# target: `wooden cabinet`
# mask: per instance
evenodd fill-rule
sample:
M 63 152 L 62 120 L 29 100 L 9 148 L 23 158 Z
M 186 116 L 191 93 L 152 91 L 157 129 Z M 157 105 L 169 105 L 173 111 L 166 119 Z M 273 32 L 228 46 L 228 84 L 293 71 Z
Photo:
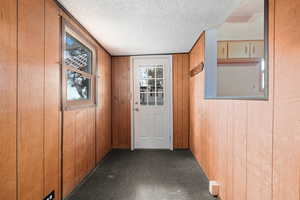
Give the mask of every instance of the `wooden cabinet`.
M 218 59 L 223 61 L 237 59 L 243 59 L 260 58 L 264 57 L 264 41 L 262 40 L 257 40 L 253 41 L 218 41 L 217 50 L 218 55 Z
M 264 41 L 253 41 L 251 42 L 250 43 L 250 49 L 251 47 L 250 56 L 252 58 L 260 58 L 264 57 Z
M 220 41 L 219 43 L 218 41 L 218 46 L 217 51 L 218 59 L 225 59 L 227 58 L 228 48 L 228 42 L 224 41 Z
M 228 57 L 229 59 L 240 58 L 250 58 L 250 43 L 247 41 L 230 41 L 232 42 L 228 42 Z

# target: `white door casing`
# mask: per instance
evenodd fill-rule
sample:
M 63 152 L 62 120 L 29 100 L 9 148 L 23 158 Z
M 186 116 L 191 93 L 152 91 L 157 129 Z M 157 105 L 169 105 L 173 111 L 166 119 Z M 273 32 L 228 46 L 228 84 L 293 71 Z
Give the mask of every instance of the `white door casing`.
M 131 84 L 131 88 L 133 96 L 131 103 L 132 113 L 132 149 L 173 149 L 173 133 L 172 126 L 173 128 L 172 111 L 172 56 L 136 56 L 131 58 L 131 75 L 132 79 Z

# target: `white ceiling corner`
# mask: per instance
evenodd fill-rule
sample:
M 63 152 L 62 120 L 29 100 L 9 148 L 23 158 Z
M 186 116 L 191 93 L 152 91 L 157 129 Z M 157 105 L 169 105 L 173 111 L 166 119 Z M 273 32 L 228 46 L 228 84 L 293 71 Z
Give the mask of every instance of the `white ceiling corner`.
M 239 5 L 242 0 L 83 0 L 58 0 L 112 55 L 126 55 L 149 54 L 178 53 L 189 51 L 200 34 L 207 29 L 223 23 L 233 10 Z

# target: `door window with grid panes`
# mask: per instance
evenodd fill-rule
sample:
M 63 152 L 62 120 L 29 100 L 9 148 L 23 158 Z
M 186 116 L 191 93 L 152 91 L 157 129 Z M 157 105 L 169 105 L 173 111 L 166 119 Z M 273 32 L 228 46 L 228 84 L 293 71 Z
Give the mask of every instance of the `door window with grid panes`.
M 162 65 L 146 65 L 144 66 L 139 66 L 139 75 L 138 75 L 140 98 L 140 105 L 143 106 L 160 106 L 164 105 L 164 66 Z

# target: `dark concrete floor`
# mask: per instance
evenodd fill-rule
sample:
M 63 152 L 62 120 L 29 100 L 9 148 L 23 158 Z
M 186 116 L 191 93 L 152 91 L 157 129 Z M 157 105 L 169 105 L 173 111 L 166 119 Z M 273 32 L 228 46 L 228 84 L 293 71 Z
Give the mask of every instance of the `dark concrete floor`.
M 123 150 L 113 150 L 86 181 L 69 196 L 68 200 L 215 200 L 209 195 L 208 188 L 208 181 L 201 169 L 198 165 L 190 151 L 184 150 L 177 151 L 149 150 L 139 150 L 134 152 Z

